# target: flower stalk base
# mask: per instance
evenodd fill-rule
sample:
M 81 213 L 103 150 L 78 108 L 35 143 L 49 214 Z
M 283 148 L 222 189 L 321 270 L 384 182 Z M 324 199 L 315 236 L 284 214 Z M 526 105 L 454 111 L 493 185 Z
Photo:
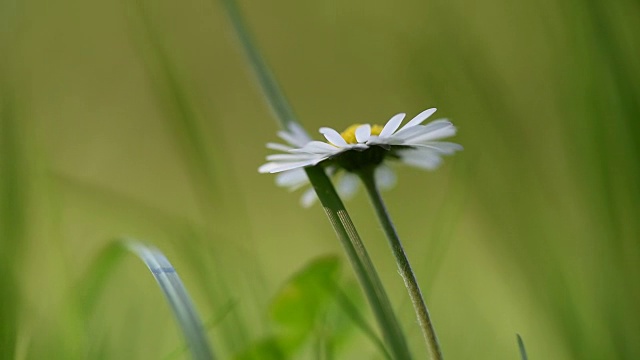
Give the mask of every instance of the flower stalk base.
M 398 235 L 389 215 L 376 184 L 373 173 L 374 167 L 359 170 L 359 175 L 366 188 L 367 192 L 381 224 L 388 239 L 399 270 L 410 297 L 420 326 L 427 344 L 428 349 L 433 360 L 442 360 L 443 356 L 439 344 L 428 310 L 415 276 Z

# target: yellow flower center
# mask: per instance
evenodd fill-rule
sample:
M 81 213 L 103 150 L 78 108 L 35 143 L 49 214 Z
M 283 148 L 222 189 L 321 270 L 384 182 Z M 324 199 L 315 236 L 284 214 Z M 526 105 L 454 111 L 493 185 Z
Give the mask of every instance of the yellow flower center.
M 362 124 L 353 124 L 346 129 L 340 134 L 345 141 L 350 144 L 356 144 L 357 140 L 355 135 L 356 129 Z M 379 135 L 383 128 L 382 126 L 373 124 L 375 125 L 371 125 L 371 135 Z

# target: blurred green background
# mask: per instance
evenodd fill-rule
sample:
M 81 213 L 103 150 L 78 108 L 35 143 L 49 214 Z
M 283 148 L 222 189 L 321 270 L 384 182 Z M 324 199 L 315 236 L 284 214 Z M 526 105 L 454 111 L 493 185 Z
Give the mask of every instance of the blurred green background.
M 341 129 L 355 122 L 385 123 L 397 111 L 414 115 L 429 107 L 438 107 L 437 116 L 450 118 L 460 129 L 455 141 L 466 147 L 435 173 L 399 168 L 399 186 L 384 194 L 425 293 L 447 359 L 518 359 L 515 332 L 522 334 L 532 359 L 640 359 L 640 161 L 640 4 L 636 1 L 441 1 L 330 1 L 322 2 L 273 1 L 240 3 L 252 32 L 303 124 L 311 132 L 323 125 Z M 1 358 L 34 359 L 152 359 L 184 357 L 181 335 L 157 286 L 142 264 L 130 255 L 118 262 L 102 252 L 119 235 L 129 235 L 159 246 L 175 264 L 210 330 L 212 343 L 223 359 L 240 352 L 272 331 L 268 306 L 286 279 L 318 256 L 343 253 L 320 206 L 302 210 L 295 195 L 275 187 L 273 177 L 256 173 L 278 128 L 249 73 L 220 6 L 216 1 L 2 1 L 0 11 L 0 344 Z M 426 355 L 410 304 L 383 235 L 362 191 L 347 206 L 383 277 L 417 359 Z M 383 358 L 357 329 L 349 332 L 337 358 Z M 354 281 L 346 261 L 340 270 L 345 282 Z M 301 351 L 296 358 L 312 358 L 313 351 Z

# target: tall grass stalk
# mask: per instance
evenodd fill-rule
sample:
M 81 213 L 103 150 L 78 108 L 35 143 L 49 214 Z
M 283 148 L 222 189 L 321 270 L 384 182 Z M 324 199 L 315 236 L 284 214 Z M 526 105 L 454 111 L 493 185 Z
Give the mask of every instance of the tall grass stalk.
M 437 360 L 443 359 L 442 353 L 429 312 L 416 278 L 397 232 L 378 189 L 375 180 L 372 167 L 363 169 L 359 172 L 359 176 L 364 184 L 372 204 L 389 242 L 391 249 L 396 261 L 398 268 L 408 292 L 414 308 L 418 322 L 420 326 L 432 359 Z
M 382 285 L 381 281 L 348 213 L 326 173 L 320 167 L 309 167 L 305 169 L 310 181 L 318 196 L 328 218 L 349 259 L 374 313 L 385 341 L 395 359 L 411 359 L 410 352 L 399 323 L 394 313 L 389 299 Z M 256 77 L 267 102 L 270 106 L 282 128 L 287 128 L 288 123 L 297 121 L 294 114 L 278 84 L 254 43 L 244 23 L 236 2 L 232 0 L 221 0 L 221 1 L 248 62 Z

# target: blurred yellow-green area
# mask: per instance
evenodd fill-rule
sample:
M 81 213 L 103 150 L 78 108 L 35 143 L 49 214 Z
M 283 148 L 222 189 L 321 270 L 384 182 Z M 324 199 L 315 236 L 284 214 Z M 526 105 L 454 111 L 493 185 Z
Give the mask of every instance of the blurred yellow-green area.
M 630 0 L 488 1 L 296 1 L 240 2 L 250 30 L 304 126 L 313 134 L 320 125 L 342 129 L 353 123 L 384 123 L 398 111 L 413 116 L 428 107 L 438 107 L 437 117 L 447 117 L 460 129 L 454 140 L 466 147 L 433 173 L 398 167 L 398 186 L 383 194 L 422 287 L 447 359 L 519 359 L 515 333 L 522 334 L 530 359 L 640 359 L 640 115 L 640 3 Z M 113 263 L 99 261 L 105 248 L 120 236 L 129 236 L 159 247 L 174 264 L 198 308 L 219 358 L 232 358 L 272 332 L 270 302 L 290 277 L 315 258 L 335 253 L 343 259 L 340 273 L 345 282 L 355 284 L 354 274 L 320 206 L 304 210 L 298 204 L 300 195 L 275 186 L 273 176 L 256 172 L 268 153 L 264 143 L 276 140 L 277 125 L 253 79 L 218 1 L 20 1 L 2 0 L 0 14 L 0 359 L 187 359 L 180 331 L 152 276 L 133 255 Z M 385 283 L 416 358 L 427 358 L 413 310 L 374 212 L 362 191 L 346 205 Z M 369 359 L 384 357 L 355 326 L 345 336 L 334 358 Z M 374 328 L 375 324 L 356 285 L 350 285 L 356 303 Z M 295 358 L 316 358 L 312 341 Z

